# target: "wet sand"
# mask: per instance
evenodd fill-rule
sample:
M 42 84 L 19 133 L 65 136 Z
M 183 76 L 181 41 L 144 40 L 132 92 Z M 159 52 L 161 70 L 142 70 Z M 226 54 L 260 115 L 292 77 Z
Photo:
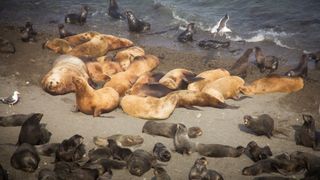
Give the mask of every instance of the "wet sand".
M 15 90 L 21 92 L 21 101 L 11 108 L 6 105 L 0 104 L 0 115 L 4 116 L 19 113 L 26 113 L 39 112 L 44 114 L 42 121 L 52 133 L 51 142 L 59 142 L 76 134 L 84 136 L 87 151 L 94 147 L 92 140 L 94 136 L 106 137 L 117 133 L 141 135 L 144 139 L 144 143 L 139 147 L 151 152 L 155 142 L 162 142 L 173 151 L 173 140 L 167 138 L 150 136 L 141 132 L 142 127 L 146 120 L 131 117 L 122 112 L 121 108 L 97 118 L 80 113 L 72 113 L 75 103 L 75 94 L 70 94 L 59 96 L 52 96 L 44 92 L 39 85 L 41 78 L 50 70 L 53 61 L 59 56 L 48 50 L 43 50 L 41 46 L 45 40 L 54 36 L 40 32 L 37 43 L 25 43 L 21 42 L 17 28 L 9 26 L 1 26 L 0 31 L 1 36 L 13 42 L 16 46 L 17 53 L 10 55 L 0 54 L 0 97 L 6 96 Z M 162 122 L 183 123 L 188 127 L 197 126 L 203 128 L 203 135 L 192 141 L 204 143 L 217 143 L 236 147 L 240 145 L 245 146 L 252 140 L 256 141 L 260 146 L 269 145 L 275 155 L 283 152 L 304 151 L 320 155 L 320 153 L 304 147 L 295 145 L 293 125 L 302 125 L 302 113 L 308 113 L 319 119 L 320 89 L 320 70 L 314 67 L 314 63 L 310 62 L 309 80 L 305 81 L 305 87 L 301 91 L 291 94 L 278 93 L 265 95 L 259 95 L 239 101 L 227 100 L 228 104 L 241 106 L 236 110 L 208 108 L 203 108 L 199 111 L 177 108 L 169 119 Z M 210 69 L 220 67 L 229 68 L 234 61 L 239 57 L 246 48 L 256 46 L 256 44 L 249 43 L 243 44 L 234 42 L 228 50 L 200 50 L 194 43 L 182 44 L 175 42 L 166 47 L 158 46 L 156 42 L 152 46 L 147 42 L 133 41 L 145 48 L 146 52 L 160 57 L 161 62 L 156 71 L 166 72 L 174 68 L 187 68 L 198 73 Z M 270 139 L 253 135 L 240 130 L 239 125 L 243 123 L 243 115 L 259 115 L 263 113 L 269 114 L 276 120 L 276 126 L 287 129 L 290 133 L 289 137 L 278 135 Z M 252 179 L 252 177 L 242 176 L 241 172 L 243 168 L 254 163 L 247 156 L 243 155 L 238 158 L 209 158 L 208 168 L 213 169 L 221 173 L 225 179 Z M 36 179 L 39 169 L 47 167 L 52 168 L 54 159 L 42 156 L 38 170 L 34 173 L 27 173 L 13 169 L 10 165 L 10 158 L 16 147 L 8 145 L 0 145 L 0 162 L 4 168 L 8 170 L 11 179 Z M 172 152 L 172 158 L 165 167 L 172 179 L 187 179 L 189 171 L 195 160 L 200 157 L 196 152 L 189 156 Z M 268 43 L 258 44 L 269 54 L 283 57 L 284 61 L 280 63 L 280 67 L 275 73 L 284 73 L 293 66 L 290 62 L 299 60 L 301 51 L 290 50 L 273 46 Z M 0 144 L 16 144 L 20 127 L 0 127 Z M 126 170 L 113 170 L 113 179 L 150 179 L 153 175 L 152 169 L 141 177 L 133 176 Z M 253 63 L 249 70 L 248 76 L 245 80 L 249 82 L 265 75 L 259 73 Z M 239 53 L 233 54 L 228 51 L 237 48 L 244 49 Z M 156 35 L 147 41 L 158 41 Z M 302 177 L 300 174 L 291 177 Z M 253 56 L 249 59 L 253 62 Z

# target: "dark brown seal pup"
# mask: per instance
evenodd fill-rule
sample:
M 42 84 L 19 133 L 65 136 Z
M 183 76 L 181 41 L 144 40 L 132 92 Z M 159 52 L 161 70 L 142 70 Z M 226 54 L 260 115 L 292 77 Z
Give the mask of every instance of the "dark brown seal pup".
M 230 146 L 217 144 L 204 144 L 200 143 L 196 145 L 196 150 L 200 155 L 208 157 L 238 157 L 244 152 L 244 148 L 241 146 L 239 146 L 235 148 Z
M 83 143 L 83 137 L 80 135 L 76 134 L 68 139 L 63 140 L 58 149 L 56 152 L 56 157 L 55 161 L 62 161 L 71 162 L 76 161 L 81 159 L 85 153 L 85 146 Z
M 168 162 L 171 158 L 171 154 L 170 152 L 165 145 L 159 142 L 155 144 L 153 150 L 153 154 L 156 158 L 158 160 L 164 162 Z
M 76 34 L 66 31 L 64 25 L 63 24 L 59 24 L 58 27 L 60 39 L 61 37 L 63 40 L 63 38 L 75 35 Z
M 116 19 L 125 19 L 125 16 L 124 15 L 120 13 L 120 10 L 116 1 L 117 0 L 109 0 L 108 15 L 113 18 Z
M 13 154 L 10 161 L 11 162 L 11 166 L 15 168 L 16 169 L 22 170 L 28 172 L 34 172 L 38 167 L 39 161 L 40 163 L 40 158 L 35 148 L 31 145 L 27 143 L 24 143 L 20 145 Z
M 188 135 L 188 131 L 186 126 L 184 124 L 179 123 L 176 127 L 177 127 L 174 138 L 173 139 L 175 151 L 181 154 L 188 154 L 188 155 L 195 151 L 195 145 L 194 143 L 190 141 L 190 139 Z
M 191 138 L 195 138 L 201 136 L 203 133 L 202 129 L 199 127 L 191 127 L 189 128 L 188 129 L 188 136 Z
M 36 39 L 37 32 L 33 29 L 33 24 L 30 22 L 26 22 L 25 26 L 26 27 L 22 28 L 21 33 L 21 40 L 24 42 L 34 42 L 38 41 Z
M 107 159 L 111 157 L 112 155 L 111 149 L 108 147 L 102 147 L 95 149 L 91 149 L 88 153 L 89 161 L 87 162 L 91 162 L 90 163 L 99 161 L 101 159 Z
M 141 149 L 137 149 L 131 154 L 127 161 L 128 165 L 128 169 L 130 173 L 131 174 L 137 176 L 141 176 L 155 166 L 157 162 L 155 158 L 150 153 L 146 151 Z
M 316 65 L 320 60 L 320 51 L 317 51 L 317 52 L 309 54 L 309 58 L 310 58 L 315 61 Z
M 209 40 L 201 40 L 198 44 L 198 46 L 202 48 L 207 49 L 214 48 L 212 49 L 224 48 L 228 48 L 230 45 L 230 41 L 225 41 Z
M 139 135 L 130 135 L 118 134 L 114 134 L 114 135 L 107 137 L 107 138 L 95 136 L 93 139 L 93 141 L 96 146 L 103 147 L 108 145 L 108 139 L 110 139 L 115 140 L 118 146 L 122 147 L 126 146 L 126 147 L 130 146 L 134 146 L 142 144 L 144 141 L 143 137 Z
M 190 41 L 190 42 L 193 41 L 193 35 L 195 31 L 194 28 L 195 24 L 193 23 L 189 23 L 187 26 L 186 30 L 180 34 L 179 35 L 177 39 L 179 40 L 177 41 L 184 43 Z
M 149 23 L 137 18 L 133 13 L 132 11 L 127 11 L 125 12 L 127 19 L 128 23 L 129 31 L 134 32 L 141 33 L 139 32 L 144 32 L 148 30 L 150 30 L 151 26 Z
M 13 54 L 16 52 L 15 45 L 11 42 L 9 40 L 3 39 L 1 36 L 0 38 L 0 53 L 4 53 Z
M 267 114 L 263 114 L 254 119 L 253 117 L 248 115 L 244 116 L 244 123 L 245 127 L 246 127 L 252 131 L 257 135 L 259 136 L 264 135 L 268 137 L 269 139 L 273 135 L 274 125 L 274 120 Z
M 34 115 L 38 113 L 32 113 L 30 114 L 17 114 L 6 116 L 0 116 L 0 126 L 6 127 L 17 126 L 22 126 L 24 122 L 30 118 Z
M 38 145 L 34 146 L 36 149 L 39 155 L 47 156 L 51 156 L 51 155 L 55 154 L 55 153 L 58 149 L 60 145 L 60 143 L 48 143 L 46 144 Z
M 305 152 L 304 152 L 297 151 L 290 154 L 290 159 L 292 159 L 298 161 L 299 164 L 307 170 L 305 174 L 305 178 L 315 179 L 319 179 L 320 175 L 320 157 L 316 155 L 315 155 Z
M 303 146 L 315 148 L 316 144 L 315 146 L 315 130 L 316 132 L 315 122 L 314 118 L 310 115 L 303 114 L 302 116 L 304 121 L 304 122 L 300 129 L 296 130 L 295 135 L 295 140 L 297 145 L 301 145 Z
M 132 151 L 131 150 L 127 148 L 123 148 L 117 145 L 116 141 L 113 139 L 108 139 L 108 147 L 110 148 L 113 158 L 119 160 L 123 160 L 121 161 L 125 160 L 125 161 L 129 158 L 132 153 Z
M 171 179 L 167 172 L 163 167 L 158 166 L 154 168 L 154 177 L 151 178 L 151 180 L 171 180 Z
M 47 130 L 45 124 L 40 124 L 43 114 L 39 113 L 35 113 L 37 114 L 34 114 L 22 124 L 21 129 L 19 134 L 19 138 L 17 144 L 18 145 L 22 144 L 23 143 L 27 143 L 33 145 L 38 145 L 43 144 L 48 143 L 52 134 L 52 133 Z
M 258 146 L 258 144 L 254 141 L 250 141 L 252 142 L 249 142 L 246 148 L 246 150 L 248 153 L 249 158 L 256 162 L 260 160 L 266 159 L 271 156 L 272 156 L 272 154 L 271 150 L 269 146 L 265 146 L 262 148 Z
M 269 73 L 271 73 L 278 69 L 279 61 L 275 56 L 265 56 L 262 51 L 260 47 L 256 47 L 254 48 L 255 52 L 255 55 L 257 67 L 259 68 L 261 73 L 264 73 L 267 68 L 269 71 Z
M 83 25 L 86 21 L 87 16 L 89 8 L 87 7 L 89 6 L 82 6 L 81 8 L 81 12 L 80 14 L 70 13 L 72 14 L 67 14 L 65 17 L 65 23 L 74 24 L 78 24 Z
M 8 175 L 7 171 L 3 168 L 1 164 L 0 165 L 0 179 L 3 180 L 8 180 Z
M 285 73 L 285 75 L 291 77 L 295 77 L 299 76 L 305 78 L 307 77 L 308 71 L 308 56 L 305 54 L 303 54 L 298 65 L 294 68 Z
M 249 66 L 249 57 L 253 51 L 253 49 L 252 48 L 248 48 L 244 53 L 233 65 L 230 70 L 232 75 L 240 76 L 241 78 L 245 78 L 247 75 L 247 70 Z
M 206 158 L 204 157 L 200 157 L 202 158 L 197 159 L 192 167 L 189 172 L 189 180 L 195 180 L 202 179 L 200 180 L 205 179 L 212 180 L 223 180 L 223 179 L 222 175 L 217 172 L 217 171 L 209 169 L 207 169 L 208 162 Z

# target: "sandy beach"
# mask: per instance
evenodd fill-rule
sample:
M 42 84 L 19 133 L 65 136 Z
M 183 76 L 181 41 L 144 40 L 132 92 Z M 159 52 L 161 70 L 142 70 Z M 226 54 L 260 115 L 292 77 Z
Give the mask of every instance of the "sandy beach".
M 95 135 L 105 137 L 119 133 L 124 134 L 141 135 L 144 139 L 144 143 L 134 149 L 141 148 L 151 152 L 155 142 L 162 142 L 173 151 L 173 140 L 168 138 L 150 136 L 141 132 L 142 127 L 146 120 L 131 117 L 122 112 L 120 108 L 96 118 L 85 114 L 72 112 L 75 104 L 75 95 L 71 93 L 63 96 L 52 96 L 43 91 L 40 86 L 40 80 L 50 69 L 53 62 L 59 55 L 42 48 L 42 43 L 56 35 L 40 32 L 37 43 L 23 43 L 19 38 L 19 33 L 16 27 L 4 25 L 0 25 L 0 35 L 14 43 L 17 50 L 15 54 L 0 54 L 0 97 L 7 96 L 17 89 L 21 94 L 21 101 L 11 108 L 7 105 L 0 104 L 0 115 L 5 116 L 14 114 L 39 112 L 44 114 L 41 122 L 47 124 L 47 128 L 52 134 L 50 142 L 59 142 L 76 134 L 82 135 L 85 139 L 86 150 L 88 151 L 94 147 L 92 140 Z M 311 114 L 316 120 L 319 128 L 320 81 L 320 69 L 310 62 L 309 67 L 309 74 L 304 87 L 301 91 L 290 94 L 277 93 L 264 95 L 258 95 L 240 101 L 226 100 L 228 104 L 240 106 L 240 109 L 228 109 L 200 108 L 200 111 L 177 108 L 171 116 L 162 122 L 183 123 L 188 127 L 195 126 L 202 127 L 203 135 L 193 140 L 194 142 L 209 143 L 215 143 L 233 146 L 245 146 L 252 140 L 256 141 L 260 146 L 269 145 L 274 155 L 285 152 L 304 151 L 319 155 L 320 153 L 308 148 L 296 145 L 294 139 L 294 132 L 292 125 L 302 125 L 302 113 Z M 133 42 L 143 47 L 147 53 L 160 57 L 160 64 L 155 71 L 166 72 L 175 68 L 184 68 L 192 70 L 198 73 L 206 70 L 220 67 L 228 69 L 231 65 L 246 49 L 258 45 L 253 43 L 233 43 L 229 49 L 215 50 L 202 50 L 195 48 L 195 44 L 181 44 L 174 42 L 168 47 L 161 46 L 161 40 L 157 41 L 157 37 L 150 37 L 146 43 L 133 39 Z M 289 131 L 289 137 L 278 135 L 270 139 L 264 136 L 259 137 L 240 130 L 239 125 L 243 123 L 243 115 L 258 115 L 266 113 L 275 119 L 276 125 Z M 216 170 L 226 179 L 252 179 L 252 177 L 241 175 L 242 169 L 254 163 L 245 155 L 238 158 L 209 158 L 208 168 Z M 38 170 L 34 173 L 27 173 L 13 169 L 10 165 L 10 158 L 15 149 L 14 145 L 0 145 L 0 163 L 9 173 L 10 179 L 22 179 L 27 180 L 36 179 L 39 170 L 46 167 L 53 168 L 54 158 L 44 157 L 42 155 Z M 200 157 L 197 153 L 181 155 L 172 151 L 172 158 L 165 167 L 172 179 L 187 179 L 189 171 L 196 159 Z M 276 47 L 266 43 L 259 43 L 263 50 L 269 54 L 282 57 L 284 59 L 276 73 L 282 74 L 295 65 L 301 55 L 301 51 Z M 19 135 L 20 127 L 0 127 L 0 144 L 15 144 Z M 113 170 L 113 179 L 151 179 L 154 170 L 149 171 L 141 177 L 136 177 L 130 174 L 127 169 L 122 170 Z M 244 80 L 248 83 L 267 74 L 260 74 L 257 68 L 252 64 L 249 69 L 248 77 Z M 230 53 L 230 49 L 243 49 L 235 54 Z M 304 174 L 298 174 L 289 177 L 300 177 Z M 152 46 L 147 42 L 156 41 Z M 250 61 L 254 59 L 252 54 Z M 290 63 L 286 60 L 290 59 Z

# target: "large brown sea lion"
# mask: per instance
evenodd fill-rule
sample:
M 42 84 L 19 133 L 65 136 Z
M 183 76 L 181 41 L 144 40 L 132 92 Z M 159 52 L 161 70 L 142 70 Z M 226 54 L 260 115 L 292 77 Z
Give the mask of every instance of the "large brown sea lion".
M 123 71 L 119 63 L 111 61 L 101 61 L 97 62 L 90 62 L 86 63 L 87 69 L 88 69 L 88 73 L 90 77 L 95 83 L 104 82 L 109 80 L 111 75 L 115 74 L 119 72 Z
M 145 55 L 143 56 L 138 56 L 134 58 L 134 60 L 129 66 L 126 71 L 127 72 L 133 74 L 137 75 L 135 76 L 140 76 L 145 73 L 154 70 L 160 63 L 159 59 L 156 56 L 152 55 Z
M 135 82 L 138 77 L 138 76 L 135 75 L 127 72 L 127 71 L 123 72 L 120 72 L 116 74 L 112 75 L 110 80 L 104 84 L 104 87 L 110 87 L 117 91 L 121 97 L 124 96 L 126 91 L 130 89 Z
M 120 63 L 121 67 L 125 70 L 126 70 L 134 59 L 134 58 L 138 56 L 142 56 L 145 55 L 145 52 L 141 47 L 135 46 L 128 48 L 124 50 L 118 52 L 113 59 L 115 61 Z
M 46 41 L 43 45 L 43 48 L 47 48 L 51 50 L 56 53 L 63 54 L 65 54 L 71 51 L 72 49 L 72 47 L 70 43 L 64 39 L 56 38 Z
M 87 32 L 78 34 L 64 38 L 67 42 L 68 41 L 71 46 L 74 47 L 78 45 L 89 41 L 95 36 L 100 34 L 100 33 L 93 31 L 89 31 Z
M 184 88 L 186 88 L 187 84 L 188 84 L 197 80 L 204 79 L 202 78 L 196 78 L 196 74 L 191 71 L 184 69 L 174 69 L 170 71 L 163 77 L 159 80 L 159 83 L 164 85 L 169 88 L 173 90 Z
M 125 113 L 126 113 L 132 116 L 145 119 L 166 119 L 171 115 L 175 108 L 178 101 L 178 97 L 175 95 L 166 96 L 161 98 L 149 97 L 142 97 L 134 95 L 127 95 L 122 98 L 120 105 Z
M 196 77 L 203 78 L 205 79 L 201 80 L 200 80 L 196 82 L 190 83 L 188 86 L 188 90 L 197 91 L 201 91 L 205 85 L 209 82 L 214 81 L 223 77 L 230 76 L 230 74 L 227 70 L 220 68 L 218 69 L 216 69 L 205 71 L 197 75 Z
M 295 92 L 300 90 L 304 87 L 304 83 L 302 78 L 300 77 L 288 77 L 276 75 L 269 75 L 271 76 L 264 77 L 260 79 L 254 81 L 249 85 L 241 87 L 240 90 L 243 94 L 248 95 L 261 94 L 278 92 L 289 93 Z
M 91 87 L 89 85 L 86 81 L 80 78 L 73 77 L 72 80 L 76 88 L 76 98 L 77 108 L 82 112 L 86 114 L 93 115 L 94 117 L 98 116 L 102 113 L 109 112 L 116 108 L 119 104 L 120 99 L 119 98 L 119 94 L 113 89 L 109 87 L 105 87 L 97 90 L 95 90 Z
M 43 78 L 41 82 L 42 88 L 47 92 L 52 95 L 60 95 L 68 93 L 73 92 L 76 90 L 75 86 L 72 82 L 72 77 L 84 78 L 83 79 L 88 81 L 89 77 L 87 72 L 87 68 L 84 62 L 80 59 L 76 57 L 69 55 L 62 55 L 56 59 L 53 65 L 53 67 Z

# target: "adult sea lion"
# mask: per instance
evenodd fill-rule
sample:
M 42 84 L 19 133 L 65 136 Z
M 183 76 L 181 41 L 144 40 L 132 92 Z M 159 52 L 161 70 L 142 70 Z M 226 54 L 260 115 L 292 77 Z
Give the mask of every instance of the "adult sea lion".
M 244 152 L 244 148 L 241 146 L 239 146 L 235 148 L 230 146 L 217 144 L 204 144 L 200 143 L 196 145 L 196 150 L 200 155 L 208 157 L 238 157 Z
M 134 74 L 129 73 L 126 71 L 122 72 L 120 72 L 115 74 L 109 77 L 112 78 L 104 84 L 104 87 L 110 87 L 114 89 L 114 90 L 118 92 L 120 97 L 124 96 L 126 91 L 130 89 L 135 82 L 138 77 Z
M 247 75 L 247 70 L 249 66 L 249 57 L 253 51 L 253 49 L 252 48 L 248 48 L 244 53 L 232 66 L 230 70 L 231 74 L 234 75 L 242 77 L 240 78 L 245 78 Z
M 180 89 L 185 89 L 187 85 L 187 84 L 200 80 L 204 79 L 202 78 L 196 78 L 196 74 L 191 71 L 184 69 L 173 69 L 164 75 L 159 81 L 159 83 L 164 85 L 169 88 L 173 90 Z
M 137 18 L 133 13 L 132 11 L 127 11 L 125 12 L 127 19 L 129 31 L 134 32 L 141 33 L 139 32 L 144 32 L 150 30 L 151 26 L 150 23 L 149 23 Z
M 186 30 L 180 34 L 179 35 L 177 39 L 179 40 L 177 41 L 184 43 L 188 41 L 193 41 L 193 35 L 195 30 L 194 29 L 195 24 L 193 23 L 189 23 L 187 26 Z
M 262 51 L 260 47 L 254 47 L 255 55 L 257 66 L 260 70 L 261 73 L 265 72 L 266 69 L 269 69 L 269 73 L 271 73 L 277 70 L 279 63 L 279 59 L 274 56 L 265 56 Z
M 138 46 L 134 46 L 118 52 L 117 53 L 113 59 L 114 61 L 119 62 L 121 66 L 124 70 L 128 69 L 129 66 L 134 59 L 134 58 L 138 56 L 142 56 L 145 55 L 145 51 L 140 47 Z
M 155 166 L 157 162 L 155 157 L 147 151 L 141 149 L 137 149 L 131 154 L 127 161 L 128 165 L 128 169 L 130 173 L 131 174 L 137 176 L 141 176 L 146 172 L 150 170 L 151 168 Z
M 78 34 L 71 36 L 66 37 L 64 38 L 70 45 L 70 46 L 74 47 L 78 45 L 82 44 L 91 40 L 94 36 L 99 35 L 100 35 L 100 33 L 95 31 L 89 31 L 87 32 L 86 32 Z
M 133 62 L 131 63 L 126 71 L 127 72 L 133 74 L 137 76 L 141 76 L 143 74 L 147 72 L 149 72 L 155 69 L 160 63 L 159 59 L 155 56 L 154 55 L 146 54 L 148 55 L 140 56 L 135 57 Z
M 80 14 L 70 13 L 72 14 L 67 14 L 65 17 L 65 23 L 74 24 L 78 24 L 83 25 L 86 21 L 87 16 L 89 8 L 87 7 L 89 6 L 82 6 L 81 8 L 81 12 Z
M 271 156 L 272 156 L 272 154 L 271 150 L 269 146 L 259 147 L 257 143 L 254 141 L 250 141 L 252 142 L 249 142 L 246 148 L 246 150 L 248 153 L 249 158 L 256 162 L 260 160 L 266 159 Z
M 303 54 L 298 65 L 294 68 L 285 73 L 285 75 L 291 77 L 295 77 L 299 76 L 303 78 L 306 78 L 308 73 L 308 55 L 304 54 Z
M 76 102 L 78 110 L 79 110 L 84 113 L 89 115 L 93 115 L 95 117 L 99 116 L 103 113 L 109 112 L 113 110 L 117 107 L 118 107 L 120 99 L 119 94 L 112 88 L 108 87 L 104 87 L 100 89 L 96 90 L 95 90 L 91 87 L 89 85 L 86 81 L 81 78 L 72 77 L 72 81 L 76 87 Z
M 300 77 L 288 77 L 276 75 L 270 75 L 254 81 L 249 85 L 246 85 L 240 88 L 240 90 L 243 94 L 247 95 L 262 94 L 278 92 L 286 93 L 290 93 L 295 92 L 300 90 L 304 87 L 304 83 L 302 78 Z
M 38 167 L 39 161 L 40 163 L 40 158 L 35 148 L 31 145 L 27 143 L 23 143 L 17 148 L 11 157 L 10 162 L 12 167 L 26 172 L 34 172 Z
M 71 51 L 72 50 L 72 46 L 71 45 L 67 40 L 58 38 L 55 38 L 47 41 L 43 44 L 43 48 L 47 48 L 51 50 L 56 53 L 61 54 L 65 54 Z
M 167 162 L 170 161 L 171 157 L 171 153 L 170 152 L 165 145 L 159 142 L 155 144 L 153 150 L 153 154 L 156 158 L 158 160 L 163 162 Z
M 105 60 L 107 61 L 89 62 L 86 63 L 86 64 L 90 78 L 96 83 L 106 82 L 106 81 L 110 80 L 110 76 L 119 72 L 122 72 L 123 70 L 118 62 L 111 61 Z M 100 58 L 102 58 L 101 56 Z

